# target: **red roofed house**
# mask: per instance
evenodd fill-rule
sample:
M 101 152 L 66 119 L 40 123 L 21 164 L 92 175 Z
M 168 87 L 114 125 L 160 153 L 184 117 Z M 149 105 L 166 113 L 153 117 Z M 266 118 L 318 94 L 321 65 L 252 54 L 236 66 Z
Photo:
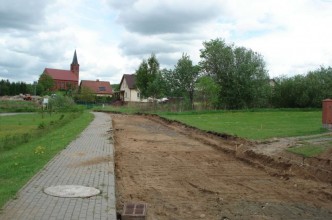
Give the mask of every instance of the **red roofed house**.
M 43 73 L 48 75 L 52 77 L 54 81 L 54 86 L 52 90 L 54 91 L 59 90 L 64 90 L 75 89 L 78 87 L 79 77 L 79 65 L 77 59 L 76 51 L 75 49 L 73 60 L 69 70 L 63 70 L 57 69 L 45 68 L 44 72 Z
M 90 88 L 94 93 L 95 95 L 100 96 L 107 96 L 111 97 L 112 95 L 112 88 L 110 82 L 106 81 L 102 81 L 96 80 L 97 81 L 85 80 L 81 80 L 80 86 L 81 88 L 84 87 Z

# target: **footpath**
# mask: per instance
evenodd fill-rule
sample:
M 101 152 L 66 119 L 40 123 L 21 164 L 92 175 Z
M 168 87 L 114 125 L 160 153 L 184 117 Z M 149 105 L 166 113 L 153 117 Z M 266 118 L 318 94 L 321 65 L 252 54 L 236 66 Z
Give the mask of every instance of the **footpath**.
M 105 113 L 93 113 L 96 117 L 91 123 L 80 135 L 77 139 L 72 142 L 46 165 L 43 170 L 33 177 L 19 192 L 17 198 L 8 202 L 0 213 L 0 219 L 5 220 L 59 220 L 69 220 L 80 219 L 93 220 L 98 219 L 102 220 L 107 219 L 112 220 L 116 220 L 115 199 L 115 181 L 114 172 L 113 145 L 111 137 L 112 123 L 110 115 Z M 99 195 L 86 198 L 65 198 L 48 195 L 43 192 L 45 188 L 59 185 L 79 185 L 93 187 L 102 191 Z

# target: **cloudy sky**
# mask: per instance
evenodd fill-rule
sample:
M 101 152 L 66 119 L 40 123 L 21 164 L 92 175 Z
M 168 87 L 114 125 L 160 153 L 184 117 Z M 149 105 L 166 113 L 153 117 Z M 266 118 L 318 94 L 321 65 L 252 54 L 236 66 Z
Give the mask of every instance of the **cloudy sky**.
M 9 1 L 0 0 L 0 79 L 31 82 L 36 80 L 45 68 L 69 69 L 73 54 L 76 48 L 80 67 L 80 79 L 93 79 L 107 80 L 112 83 L 119 83 L 122 74 L 134 72 L 142 60 L 148 58 L 151 53 L 155 53 L 163 68 L 173 68 L 182 53 L 188 53 L 195 64 L 199 62 L 199 50 L 203 47 L 202 42 L 217 38 L 223 38 L 228 43 L 249 48 L 263 55 L 266 62 L 270 77 L 285 75 L 303 74 L 323 66 L 332 66 L 332 0 L 196 0 L 55 0 L 51 1 L 39 0 L 13 0 Z

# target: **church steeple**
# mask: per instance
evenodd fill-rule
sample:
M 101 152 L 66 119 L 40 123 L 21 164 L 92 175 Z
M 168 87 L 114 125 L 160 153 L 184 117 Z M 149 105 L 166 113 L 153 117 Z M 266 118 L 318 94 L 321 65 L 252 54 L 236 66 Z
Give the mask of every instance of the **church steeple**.
M 77 58 L 76 49 L 74 53 L 73 59 L 70 70 L 76 75 L 79 80 L 79 66 Z
M 75 64 L 73 65 L 78 65 L 77 54 L 76 55 L 76 50 L 75 50 L 73 59 L 72 64 L 72 65 Z

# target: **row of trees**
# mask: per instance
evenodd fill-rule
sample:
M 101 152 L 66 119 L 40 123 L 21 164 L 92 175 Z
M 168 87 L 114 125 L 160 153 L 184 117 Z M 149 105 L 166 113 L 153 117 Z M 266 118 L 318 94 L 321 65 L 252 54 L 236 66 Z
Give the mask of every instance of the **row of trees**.
M 53 87 L 54 83 L 53 79 L 49 76 L 45 74 L 42 74 L 39 79 L 38 82 L 35 82 L 32 84 L 27 83 L 23 82 L 11 82 L 7 79 L 8 80 L 1 80 L 0 83 L 0 96 L 10 96 L 22 94 L 43 95 L 50 91 L 51 88 Z
M 305 75 L 298 75 L 291 77 L 280 77 L 275 79 L 275 85 L 273 86 L 272 93 L 270 101 L 272 106 L 279 107 L 288 107 L 295 108 L 312 107 L 314 108 L 321 107 L 322 101 L 323 100 L 328 98 L 332 98 L 332 67 L 320 67 L 319 69 L 309 72 Z
M 34 94 L 34 85 L 25 83 L 26 82 L 11 82 L 8 80 L 1 80 L 0 83 L 0 96 L 4 96 L 7 95 L 9 96 L 21 94 Z
M 212 105 L 215 107 L 230 109 L 260 107 L 267 105 L 268 101 L 269 79 L 262 56 L 250 50 L 243 47 L 236 47 L 232 44 L 228 45 L 221 39 L 217 39 L 202 43 L 204 47 L 201 51 L 201 60 L 199 65 L 194 65 L 188 54 L 183 54 L 173 69 L 159 69 L 159 63 L 154 53 L 147 61 L 143 60 L 136 72 L 137 78 L 137 86 L 141 92 L 142 97 L 148 97 L 157 98 L 162 96 L 185 97 L 190 107 L 193 108 L 194 98 L 200 99 L 205 106 Z
M 204 48 L 200 50 L 200 54 L 201 60 L 198 65 L 194 65 L 188 54 L 183 54 L 173 69 L 160 69 L 159 62 L 154 54 L 147 60 L 143 60 L 136 72 L 136 84 L 141 93 L 142 98 L 152 97 L 154 99 L 164 97 L 184 97 L 188 104 L 188 108 L 194 108 L 194 101 L 199 101 L 205 108 L 214 107 L 212 108 L 233 109 L 269 107 L 320 107 L 322 99 L 332 97 L 332 67 L 322 68 L 310 72 L 306 75 L 299 75 L 292 77 L 280 77 L 275 79 L 272 84 L 267 71 L 263 57 L 258 53 L 244 47 L 237 47 L 233 44 L 226 44 L 224 40 L 218 38 L 203 43 Z

